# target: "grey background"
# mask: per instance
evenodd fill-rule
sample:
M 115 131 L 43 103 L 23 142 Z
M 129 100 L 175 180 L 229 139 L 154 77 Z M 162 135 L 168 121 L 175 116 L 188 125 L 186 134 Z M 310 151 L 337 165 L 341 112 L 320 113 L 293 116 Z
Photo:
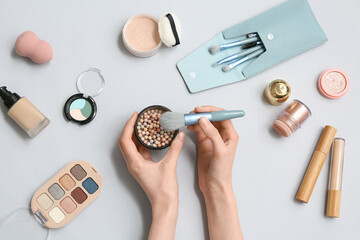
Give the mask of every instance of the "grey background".
M 66 164 L 75 160 L 85 160 L 91 162 L 103 176 L 103 190 L 99 198 L 66 227 L 53 231 L 52 239 L 145 239 L 151 223 L 151 212 L 150 205 L 143 191 L 127 171 L 125 163 L 117 147 L 116 142 L 123 126 L 133 111 L 139 111 L 148 105 L 161 104 L 179 112 L 187 112 L 199 105 L 214 105 L 229 109 L 244 109 L 247 113 L 246 118 L 234 120 L 240 139 L 233 171 L 233 185 L 237 200 L 241 226 L 246 239 L 358 239 L 360 235 L 359 143 L 360 119 L 358 104 L 360 99 L 359 70 L 359 14 L 360 2 L 356 0 L 337 1 L 309 0 L 312 8 L 329 41 L 323 45 L 302 54 L 245 81 L 195 94 L 189 93 L 175 66 L 177 62 L 219 32 L 237 23 L 262 12 L 282 2 L 278 0 L 230 1 L 166 1 L 64 0 L 60 1 L 10 0 L 0 0 L 0 83 L 28 98 L 51 119 L 51 124 L 36 139 L 29 139 L 15 123 L 5 115 L 6 111 L 1 102 L 0 129 L 0 217 L 4 216 L 12 210 L 29 204 L 34 192 Z M 337 136 L 346 139 L 345 160 L 340 219 L 329 219 L 324 216 L 326 198 L 329 159 L 325 163 L 308 205 L 295 202 L 294 197 L 324 124 L 329 124 L 338 128 Z M 158 54 L 148 59 L 139 59 L 127 53 L 120 40 L 122 27 L 127 18 L 139 13 L 147 13 L 157 17 L 169 10 L 176 12 L 181 21 L 183 29 L 182 45 L 172 49 L 162 48 Z M 186 141 L 178 163 L 178 175 L 180 190 L 180 205 L 176 239 L 208 239 L 203 199 L 197 187 L 196 174 L 196 151 L 193 134 L 187 133 Z M 274 120 L 290 101 L 283 106 L 276 107 L 268 105 L 262 98 L 263 89 L 272 79 L 285 79 L 291 84 L 293 91 L 291 99 L 300 99 L 311 108 L 313 115 L 297 133 L 287 139 L 278 136 L 271 127 Z M 91 66 L 101 69 L 106 81 L 105 91 L 95 99 L 98 105 L 98 115 L 92 123 L 82 127 L 65 121 L 62 115 L 62 108 L 67 98 L 76 92 L 75 81 L 77 75 Z M 15 54 L 13 48 L 16 38 L 25 30 L 32 30 L 53 46 L 54 58 L 49 64 L 38 65 Z M 345 71 L 351 79 L 351 86 L 347 95 L 334 101 L 321 96 L 316 87 L 317 79 L 322 71 L 331 67 L 337 67 Z M 165 152 L 155 154 L 154 158 L 159 159 Z

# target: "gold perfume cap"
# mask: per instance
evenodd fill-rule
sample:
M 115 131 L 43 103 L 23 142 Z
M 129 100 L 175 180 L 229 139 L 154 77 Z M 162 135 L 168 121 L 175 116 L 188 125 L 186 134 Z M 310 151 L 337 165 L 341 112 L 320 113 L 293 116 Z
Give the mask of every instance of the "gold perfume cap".
M 264 91 L 264 96 L 267 102 L 272 105 L 279 105 L 284 102 L 289 98 L 291 91 L 291 89 L 289 85 L 286 81 L 280 79 L 276 79 L 269 84 Z

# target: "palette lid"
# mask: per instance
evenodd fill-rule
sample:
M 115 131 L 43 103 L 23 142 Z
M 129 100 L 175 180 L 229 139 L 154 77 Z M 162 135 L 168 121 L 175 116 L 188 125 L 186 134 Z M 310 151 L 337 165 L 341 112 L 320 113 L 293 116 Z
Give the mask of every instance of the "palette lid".
M 173 12 L 167 12 L 169 13 L 164 13 L 160 18 L 158 24 L 158 29 L 160 38 L 163 43 L 168 47 L 174 47 L 180 44 L 180 39 L 182 35 L 181 26 L 177 17 Z

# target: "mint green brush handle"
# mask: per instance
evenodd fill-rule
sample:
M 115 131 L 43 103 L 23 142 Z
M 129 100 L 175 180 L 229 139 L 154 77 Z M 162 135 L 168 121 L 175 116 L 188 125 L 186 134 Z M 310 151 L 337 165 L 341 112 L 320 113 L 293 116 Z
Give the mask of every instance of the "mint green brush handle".
M 240 117 L 243 117 L 246 113 L 242 110 L 232 110 L 228 111 L 220 111 L 212 112 L 198 113 L 194 113 L 184 114 L 185 127 L 186 126 L 188 126 L 198 124 L 201 117 L 206 117 L 209 121 L 213 122 L 218 121 L 222 121 Z
M 230 111 L 221 111 L 211 112 L 212 117 L 211 121 L 215 122 L 218 121 L 222 121 L 231 119 L 236 118 L 243 117 L 245 114 L 246 113 L 242 110 L 234 110 Z

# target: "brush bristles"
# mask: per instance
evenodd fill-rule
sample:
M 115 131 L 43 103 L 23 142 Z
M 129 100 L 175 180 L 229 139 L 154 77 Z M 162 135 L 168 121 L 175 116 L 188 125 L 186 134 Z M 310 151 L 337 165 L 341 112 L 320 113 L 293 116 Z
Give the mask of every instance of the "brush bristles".
M 160 125 L 167 131 L 174 131 L 186 125 L 185 124 L 184 114 L 172 112 L 164 112 L 166 113 L 162 114 L 159 121 L 160 121 Z
M 209 48 L 209 52 L 213 55 L 219 53 L 220 51 L 220 46 L 213 46 Z
M 227 72 L 231 70 L 229 66 L 230 65 L 225 65 L 222 69 L 223 72 Z
M 214 63 L 213 65 L 212 63 L 212 67 L 214 67 L 218 66 L 218 63 Z

